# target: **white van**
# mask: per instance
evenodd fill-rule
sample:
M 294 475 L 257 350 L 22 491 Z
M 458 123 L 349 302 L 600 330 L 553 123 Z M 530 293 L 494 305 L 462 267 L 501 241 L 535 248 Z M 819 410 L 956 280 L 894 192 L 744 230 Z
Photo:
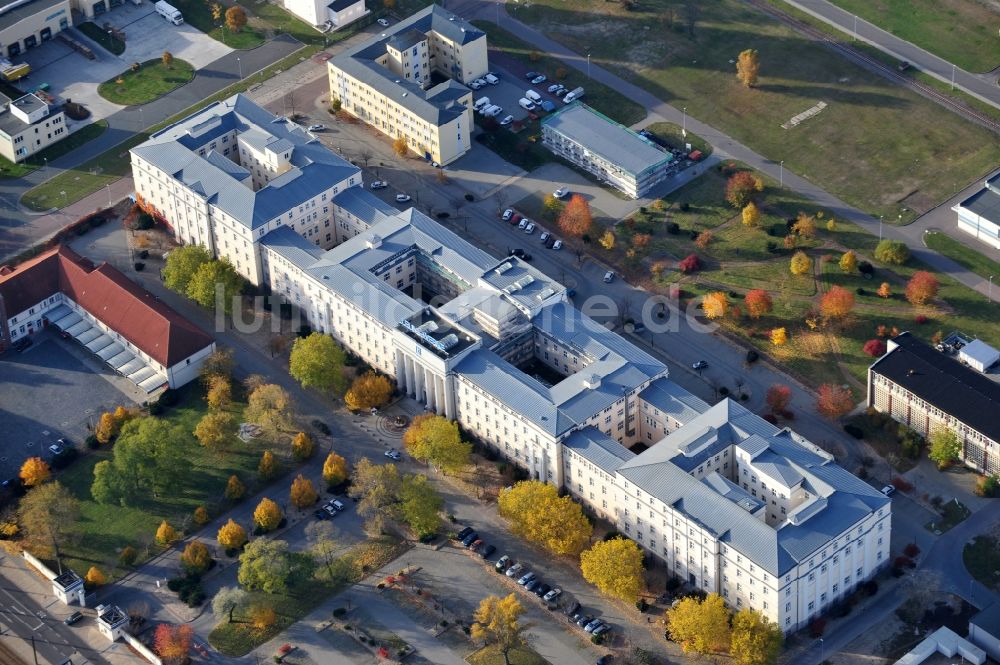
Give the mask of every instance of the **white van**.
M 487 97 L 482 97 L 475 101 L 473 108 L 476 111 L 480 111 L 490 104 L 490 99 Z
M 519 106 L 523 108 L 528 111 L 531 111 L 535 109 L 535 104 L 530 100 L 525 98 L 521 98 L 518 102 Z
M 529 99 L 536 104 L 540 102 L 542 98 L 536 91 L 528 89 L 525 94 L 525 97 Z
M 491 73 L 489 73 L 484 76 L 484 78 L 487 82 L 492 85 L 497 85 L 499 81 L 498 77 Z
M 503 108 L 497 105 L 492 107 L 487 111 L 485 115 L 492 118 L 496 118 L 498 116 L 503 112 Z

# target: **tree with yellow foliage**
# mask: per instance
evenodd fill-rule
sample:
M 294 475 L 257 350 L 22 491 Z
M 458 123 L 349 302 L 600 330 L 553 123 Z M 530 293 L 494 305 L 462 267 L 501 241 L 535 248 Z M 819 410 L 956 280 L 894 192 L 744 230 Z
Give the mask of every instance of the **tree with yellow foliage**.
M 330 486 L 334 486 L 344 482 L 349 478 L 349 466 L 347 460 L 331 450 L 324 462 L 322 473 L 324 481 Z
M 296 460 L 303 461 L 311 457 L 315 448 L 314 442 L 311 436 L 304 432 L 300 432 L 293 438 L 292 445 L 292 454 Z
M 194 523 L 200 526 L 207 524 L 210 520 L 208 512 L 204 506 L 198 506 L 193 513 L 193 519 Z
M 504 658 L 504 662 L 509 665 L 509 651 L 523 645 L 524 641 L 523 632 L 527 628 L 519 623 L 519 619 L 525 610 L 513 593 L 503 598 L 491 595 L 483 599 L 474 614 L 474 622 L 471 628 L 472 638 L 489 646 L 494 646 Z
M 247 541 L 247 537 L 246 530 L 231 518 L 230 518 L 227 523 L 220 528 L 217 534 L 217 540 L 220 545 L 228 550 L 235 550 L 241 548 Z
M 394 151 L 399 157 L 404 158 L 407 156 L 408 148 L 407 139 L 403 136 L 398 136 L 393 142 L 392 147 Z
M 710 319 L 718 319 L 724 317 L 728 310 L 729 304 L 727 295 L 722 291 L 707 293 L 703 298 L 702 303 L 703 311 L 706 317 Z
M 685 653 L 706 654 L 725 651 L 730 646 L 730 614 L 721 596 L 712 593 L 703 602 L 696 597 L 686 597 L 676 606 L 666 611 L 667 629 L 672 639 L 680 644 Z
M 51 470 L 49 464 L 41 458 L 36 456 L 28 458 L 22 465 L 19 475 L 23 483 L 27 487 L 33 487 L 47 481 L 51 476 Z
M 849 250 L 843 254 L 839 261 L 839 266 L 842 271 L 849 274 L 852 274 L 856 272 L 858 268 L 858 261 L 856 253 L 852 250 Z
M 438 415 L 430 414 L 422 414 L 415 417 L 403 436 L 403 442 L 406 449 L 416 460 L 433 465 L 449 473 L 457 472 L 468 464 L 472 445 L 462 440 L 456 423 Z
M 808 273 L 812 270 L 812 260 L 804 251 L 797 251 L 792 257 L 790 261 L 790 270 L 791 274 L 798 276 L 804 275 Z
M 772 329 L 770 335 L 770 340 L 773 345 L 778 346 L 782 346 L 787 343 L 788 339 L 786 328 L 781 327 Z
M 250 622 L 254 630 L 260 632 L 264 632 L 273 626 L 277 621 L 277 615 L 272 606 L 258 604 L 252 607 L 250 611 Z
M 262 531 L 266 532 L 271 531 L 277 528 L 283 518 L 283 514 L 278 504 L 265 496 L 259 503 L 254 512 L 254 522 Z
M 598 542 L 589 549 L 582 552 L 580 556 L 580 566 L 584 579 L 598 587 L 603 593 L 630 603 L 635 602 L 643 586 L 643 553 L 633 540 L 618 537 L 610 540 Z
M 224 494 L 225 498 L 231 501 L 235 501 L 241 499 L 245 495 L 246 489 L 244 484 L 240 480 L 237 475 L 233 474 L 228 480 Z
M 742 210 L 742 223 L 746 226 L 752 228 L 759 226 L 761 217 L 761 213 L 757 205 L 751 200 Z
M 117 435 L 120 428 L 112 413 L 108 412 L 104 412 L 100 417 L 94 432 L 97 439 L 100 443 L 105 444 L 110 442 Z
M 216 411 L 224 409 L 232 402 L 232 385 L 230 380 L 227 376 L 219 375 L 213 375 L 208 378 L 208 388 L 206 394 L 206 399 L 209 409 Z
M 501 491 L 498 500 L 499 514 L 511 522 L 512 531 L 519 536 L 542 545 L 556 554 L 578 554 L 588 544 L 592 531 L 592 526 L 583 514 L 581 506 L 568 496 L 560 497 L 554 485 L 540 481 L 523 481 Z
M 606 250 L 610 250 L 614 247 L 615 241 L 615 236 L 611 230 L 606 230 L 602 235 L 598 241 L 601 247 Z
M 746 49 L 740 52 L 736 65 L 737 71 L 737 77 L 746 87 L 751 88 L 756 87 L 759 77 L 760 65 L 759 52 L 755 49 Z
M 107 577 L 102 571 L 95 566 L 91 566 L 84 577 L 85 584 L 88 589 L 92 589 L 103 585 L 107 583 Z
M 380 408 L 388 402 L 392 394 L 392 385 L 387 377 L 373 371 L 369 371 L 355 379 L 345 395 L 345 403 L 349 409 L 356 411 L 367 411 L 373 408 Z
M 783 640 L 783 634 L 779 626 L 757 611 L 745 607 L 733 617 L 730 647 L 730 654 L 738 665 L 774 665 L 780 653 Z
M 886 299 L 890 298 L 892 294 L 891 285 L 887 282 L 883 282 L 880 286 L 877 291 L 877 295 L 881 297 Z
M 195 437 L 202 446 L 214 452 L 224 452 L 232 439 L 236 424 L 234 416 L 228 412 L 220 411 L 209 411 L 200 419 L 195 428 L 194 433 Z
M 161 545 L 168 545 L 178 539 L 179 535 L 175 529 L 165 520 L 163 520 L 156 531 L 155 538 L 157 543 Z
M 187 544 L 181 555 L 181 564 L 188 573 L 200 574 L 208 570 L 212 562 L 212 557 L 207 547 L 201 541 L 195 540 Z
M 808 239 L 815 237 L 816 233 L 816 221 L 815 217 L 806 213 L 799 213 L 793 229 L 798 236 Z
M 316 503 L 318 496 L 315 486 L 312 480 L 305 478 L 302 474 L 298 474 L 292 483 L 290 491 L 290 500 L 298 508 L 303 509 Z
M 278 462 L 273 454 L 270 450 L 266 450 L 262 455 L 261 459 L 258 466 L 258 474 L 262 480 L 271 480 L 278 474 L 279 470 Z

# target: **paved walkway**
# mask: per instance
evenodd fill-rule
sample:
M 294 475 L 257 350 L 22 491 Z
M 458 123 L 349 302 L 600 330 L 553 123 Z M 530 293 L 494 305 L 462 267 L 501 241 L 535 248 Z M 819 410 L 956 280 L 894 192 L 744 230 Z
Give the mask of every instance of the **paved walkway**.
M 1000 108 L 1000 89 L 997 85 L 997 76 L 988 72 L 979 74 L 967 72 L 942 58 L 890 33 L 855 15 L 838 7 L 828 0 L 783 0 L 788 4 L 801 10 L 859 40 L 867 43 L 901 61 L 907 61 L 920 70 L 948 84 L 954 82 L 954 86 L 990 105 Z

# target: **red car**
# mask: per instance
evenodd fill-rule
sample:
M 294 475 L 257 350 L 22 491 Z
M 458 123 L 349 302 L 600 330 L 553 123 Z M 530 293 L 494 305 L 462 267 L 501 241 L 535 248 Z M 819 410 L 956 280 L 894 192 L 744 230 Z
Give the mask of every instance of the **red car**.
M 517 226 L 523 218 L 522 214 L 516 213 L 510 218 L 509 223 L 512 225 Z

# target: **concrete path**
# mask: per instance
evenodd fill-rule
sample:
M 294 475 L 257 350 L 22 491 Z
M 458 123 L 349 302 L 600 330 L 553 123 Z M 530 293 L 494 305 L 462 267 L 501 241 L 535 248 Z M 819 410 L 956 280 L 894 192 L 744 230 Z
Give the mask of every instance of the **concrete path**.
M 857 39 L 865 42 L 901 61 L 907 61 L 915 67 L 941 81 L 950 84 L 985 103 L 1000 109 L 1000 88 L 997 84 L 997 76 L 989 72 L 978 74 L 968 72 L 912 43 L 900 38 L 849 12 L 840 8 L 828 0 L 783 0 L 788 4 L 799 9 Z M 996 65 L 1000 65 L 999 57 Z

